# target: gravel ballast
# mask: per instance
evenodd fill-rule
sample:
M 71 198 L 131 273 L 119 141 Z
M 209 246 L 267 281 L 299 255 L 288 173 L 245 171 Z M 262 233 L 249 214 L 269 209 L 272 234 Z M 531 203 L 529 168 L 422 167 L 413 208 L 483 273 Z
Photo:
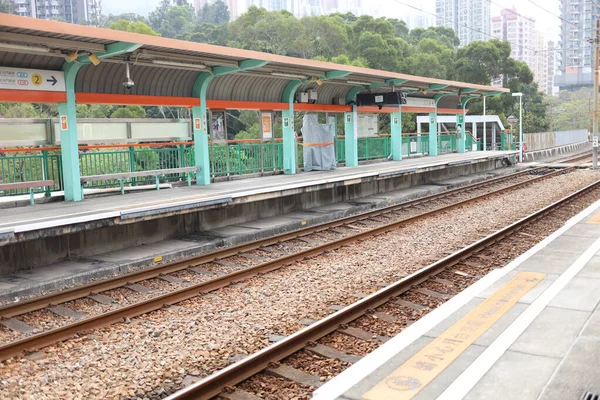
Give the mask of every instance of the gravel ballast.
M 371 293 L 379 289 L 382 282 L 392 282 L 430 262 L 480 238 L 482 233 L 489 233 L 549 204 L 598 179 L 600 174 L 592 171 L 577 171 L 540 182 L 414 223 L 396 230 L 296 264 L 294 268 L 286 268 L 247 280 L 242 285 L 232 285 L 214 292 L 132 320 L 86 334 L 43 350 L 44 357 L 35 361 L 24 358 L 17 358 L 0 363 L 0 398 L 52 399 L 83 398 L 159 398 L 180 388 L 185 375 L 205 376 L 229 364 L 232 357 L 241 354 L 249 354 L 267 346 L 269 335 L 289 335 L 303 326 L 297 322 L 304 318 L 319 319 L 328 314 L 332 305 L 347 305 L 357 300 L 356 293 Z

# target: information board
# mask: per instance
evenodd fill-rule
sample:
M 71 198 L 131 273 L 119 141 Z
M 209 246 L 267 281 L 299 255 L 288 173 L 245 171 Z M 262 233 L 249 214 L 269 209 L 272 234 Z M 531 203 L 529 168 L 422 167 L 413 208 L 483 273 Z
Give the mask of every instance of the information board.
M 0 66 L 0 89 L 19 90 L 31 90 L 50 91 L 63 92 L 66 90 L 64 72 L 62 71 L 37 70 L 31 69 L 23 69 Z

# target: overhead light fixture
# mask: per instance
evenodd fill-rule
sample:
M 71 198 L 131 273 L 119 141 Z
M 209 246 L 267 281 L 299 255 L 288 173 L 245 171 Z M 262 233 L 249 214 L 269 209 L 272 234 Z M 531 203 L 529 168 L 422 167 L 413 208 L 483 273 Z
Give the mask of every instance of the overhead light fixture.
M 42 52 L 47 53 L 51 51 L 49 48 L 40 46 L 33 46 L 23 45 L 8 43 L 0 43 L 0 49 L 19 50 L 23 51 Z
M 306 76 L 304 75 L 294 74 L 290 73 L 278 72 L 272 72 L 271 75 L 274 76 L 291 78 L 298 79 L 306 79 Z
M 178 67 L 182 67 L 196 69 L 206 69 L 207 67 L 206 65 L 202 64 L 190 63 L 173 61 L 165 60 L 152 60 L 152 64 L 170 66 Z
M 452 91 L 448 91 L 440 90 L 436 92 L 438 93 L 447 94 L 451 94 L 456 93 Z
M 88 56 L 89 59 L 91 63 L 95 66 L 99 65 L 101 62 L 101 61 L 94 53 L 90 53 Z
M 401 87 L 400 90 L 406 90 L 417 91 L 421 90 L 419 88 L 409 87 Z
M 360 85 L 366 86 L 369 85 L 371 85 L 371 82 L 357 81 L 350 80 L 346 82 L 349 84 Z
M 64 56 L 66 61 L 70 63 L 71 62 L 72 62 L 79 57 L 79 55 L 78 51 L 74 51 L 69 53 Z

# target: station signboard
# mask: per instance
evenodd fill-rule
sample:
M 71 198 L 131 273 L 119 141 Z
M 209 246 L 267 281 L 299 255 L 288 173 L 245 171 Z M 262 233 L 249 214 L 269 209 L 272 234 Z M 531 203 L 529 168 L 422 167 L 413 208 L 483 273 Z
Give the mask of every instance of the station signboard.
M 64 92 L 66 89 L 65 80 L 63 71 L 57 71 L 41 70 L 4 67 L 0 66 L 0 89 L 17 90 L 32 90 L 47 91 Z

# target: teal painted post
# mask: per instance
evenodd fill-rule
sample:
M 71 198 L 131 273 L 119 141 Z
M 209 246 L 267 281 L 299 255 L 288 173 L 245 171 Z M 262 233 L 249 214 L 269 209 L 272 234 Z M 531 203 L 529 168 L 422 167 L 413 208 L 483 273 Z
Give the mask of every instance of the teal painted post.
M 283 168 L 285 174 L 296 174 L 297 170 L 296 143 L 294 132 L 294 118 L 293 103 L 288 110 L 282 110 L 283 126 Z
M 75 78 L 82 64 L 70 63 L 64 62 L 62 69 L 65 75 L 66 91 L 67 102 L 58 104 L 59 120 L 59 126 L 61 146 L 61 154 L 65 201 L 82 201 L 83 195 L 80 179 L 77 127 L 75 93 Z
M 288 103 L 288 109 L 282 111 L 283 127 L 283 166 L 284 174 L 296 174 L 298 161 L 297 156 L 297 150 L 296 139 L 294 131 L 294 100 L 296 91 L 303 82 L 301 80 L 289 81 L 284 90 L 282 97 L 282 102 Z
M 402 116 L 401 105 L 398 112 L 393 112 L 391 115 L 391 148 L 392 160 L 397 161 L 402 160 Z
M 466 137 L 466 133 L 464 121 L 464 114 L 456 114 L 456 131 L 457 149 L 458 153 L 465 153 Z
M 358 122 L 357 120 L 358 116 L 357 109 L 356 105 L 353 105 L 353 112 L 344 112 L 345 140 L 345 165 L 351 167 L 358 166 L 357 132 L 358 126 Z
M 200 169 L 196 174 L 196 185 L 210 185 L 210 163 L 208 143 L 208 127 L 206 101 L 206 96 L 207 88 L 214 76 L 206 72 L 202 72 L 197 78 L 194 84 L 192 91 L 193 96 L 200 99 L 200 105 L 192 107 L 192 125 L 194 145 L 194 156 L 195 166 Z
M 429 139 L 428 137 L 429 145 L 429 156 L 438 156 L 438 145 L 437 122 L 437 114 L 438 113 L 434 112 L 429 114 Z

